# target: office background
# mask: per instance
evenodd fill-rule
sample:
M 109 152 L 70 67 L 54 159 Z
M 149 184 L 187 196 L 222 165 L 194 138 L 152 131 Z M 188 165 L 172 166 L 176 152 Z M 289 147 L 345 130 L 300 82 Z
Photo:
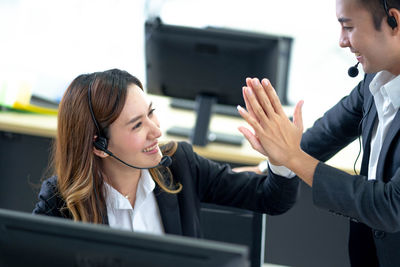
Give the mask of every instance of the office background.
M 283 1 L 261 0 L 236 1 L 220 0 L 151 0 L 121 0 L 117 1 L 105 0 L 59 0 L 55 1 L 45 0 L 30 1 L 26 0 L 0 0 L 0 87 L 16 87 L 24 81 L 31 84 L 34 93 L 53 98 L 59 98 L 69 82 L 79 74 L 117 67 L 128 71 L 145 82 L 144 47 L 144 21 L 151 16 L 160 16 L 165 23 L 198 27 L 209 26 L 227 27 L 290 36 L 294 38 L 289 77 L 288 97 L 293 104 L 301 99 L 305 100 L 304 115 L 313 119 L 321 115 L 326 108 L 332 105 L 352 89 L 358 80 L 346 76 L 347 68 L 355 63 L 355 59 L 348 49 L 341 49 L 338 45 L 338 40 L 340 27 L 335 15 L 335 1 L 306 0 L 302 1 L 287 0 Z
M 134 0 L 102 0 L 98 1 L 80 0 L 61 1 L 39 0 L 0 0 L 0 88 L 16 89 L 25 82 L 31 86 L 34 93 L 54 99 L 60 98 L 67 85 L 78 74 L 114 68 L 126 69 L 145 83 L 144 42 L 144 21 L 151 16 L 160 16 L 165 23 L 197 27 L 210 26 L 225 27 L 290 36 L 294 38 L 289 77 L 288 99 L 293 104 L 301 99 L 305 100 L 303 115 L 309 121 L 314 120 L 353 88 L 359 79 L 353 79 L 347 76 L 348 67 L 355 64 L 354 56 L 346 49 L 342 49 L 338 46 L 339 32 L 340 28 L 335 15 L 335 1 L 307 0 L 303 1 L 287 0 L 283 1 L 261 0 L 232 1 L 222 0 L 160 0 L 156 1 Z M 314 217 L 315 211 L 309 208 L 312 199 L 307 199 L 299 205 L 305 205 L 309 213 L 300 213 L 303 208 L 294 210 L 289 216 L 296 218 Z M 337 231 L 334 229 L 325 229 L 324 221 L 317 218 L 314 225 L 318 231 Z M 317 239 L 318 235 L 310 236 L 304 231 L 304 238 L 299 239 L 299 244 L 292 245 L 307 246 L 302 242 L 307 239 Z M 285 254 L 285 248 L 277 245 L 273 254 Z M 275 243 L 280 238 L 278 234 L 270 233 L 268 239 Z M 288 224 L 283 225 L 289 232 L 298 230 L 287 220 Z M 304 187 L 302 192 L 308 192 L 304 196 L 310 196 L 310 188 Z M 272 220 L 272 228 L 282 222 Z M 320 256 L 329 259 L 329 254 Z M 280 255 L 284 259 L 288 255 Z

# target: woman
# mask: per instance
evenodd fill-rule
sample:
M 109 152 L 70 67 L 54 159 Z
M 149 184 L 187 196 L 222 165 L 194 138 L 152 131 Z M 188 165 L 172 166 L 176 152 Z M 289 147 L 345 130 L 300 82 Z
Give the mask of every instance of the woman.
M 291 179 L 281 177 L 269 178 L 249 172 L 233 173 L 228 165 L 221 165 L 197 155 L 189 144 L 171 142 L 161 146 L 157 143 L 161 133 L 152 103 L 148 101 L 139 80 L 128 73 L 117 69 L 102 72 L 78 76 L 67 89 L 59 106 L 57 134 L 54 157 L 55 176 L 44 181 L 33 213 L 70 218 L 76 221 L 107 224 L 111 227 L 158 234 L 167 233 L 197 237 L 201 237 L 200 220 L 200 202 L 206 202 L 248 209 L 273 215 L 285 212 L 295 204 L 299 183 L 297 178 Z

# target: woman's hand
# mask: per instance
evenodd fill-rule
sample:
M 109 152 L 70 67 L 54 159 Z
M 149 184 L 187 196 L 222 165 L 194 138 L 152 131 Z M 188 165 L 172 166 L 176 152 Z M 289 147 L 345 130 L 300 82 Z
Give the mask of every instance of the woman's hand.
M 301 152 L 300 145 L 301 138 L 303 131 L 303 125 L 301 109 L 304 101 L 301 101 L 296 105 L 292 123 L 288 118 L 284 112 L 278 96 L 270 83 L 267 79 L 263 79 L 262 85 L 257 78 L 252 79 L 248 78 L 246 81 L 247 86 L 242 89 L 247 111 L 241 107 L 238 107 L 239 113 L 249 124 L 253 128 L 254 133 L 245 127 L 239 127 L 239 131 L 243 134 L 250 143 L 254 149 L 267 156 L 272 164 L 277 165 L 281 165 L 289 167 L 291 161 Z

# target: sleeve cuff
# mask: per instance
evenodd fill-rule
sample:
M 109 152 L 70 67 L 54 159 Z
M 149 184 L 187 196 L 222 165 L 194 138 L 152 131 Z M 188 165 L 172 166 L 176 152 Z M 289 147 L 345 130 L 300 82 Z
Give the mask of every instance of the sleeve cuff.
M 289 179 L 294 177 L 296 176 L 294 172 L 293 172 L 289 169 L 284 166 L 277 166 L 272 164 L 268 162 L 269 167 L 274 174 L 284 177 L 289 178 Z

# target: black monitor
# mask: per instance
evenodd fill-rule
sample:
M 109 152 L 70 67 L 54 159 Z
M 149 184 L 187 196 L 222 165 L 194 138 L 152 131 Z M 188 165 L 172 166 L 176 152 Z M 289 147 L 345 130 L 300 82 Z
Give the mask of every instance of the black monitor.
M 201 203 L 201 213 L 200 220 L 204 235 L 204 238 L 217 241 L 225 242 L 247 246 L 249 249 L 250 267 L 261 267 L 264 263 L 265 246 L 266 226 L 266 214 L 255 212 L 249 210 L 207 203 Z
M 208 131 L 210 118 L 215 103 L 233 106 L 244 105 L 241 91 L 247 77 L 269 78 L 283 104 L 288 104 L 287 95 L 288 73 L 292 42 L 292 38 L 223 28 L 196 28 L 163 24 L 160 19 L 156 19 L 145 22 L 146 85 L 149 93 L 196 101 L 196 107 L 197 117 L 194 130 L 186 131 L 186 134 L 190 133 L 192 144 L 203 146 L 213 140 L 228 143 L 241 144 L 243 138 L 230 138 L 224 135 L 220 140 L 218 135 L 213 134 Z M 175 132 L 168 132 L 172 134 L 179 134 L 179 130 Z
M 171 267 L 182 266 L 198 267 L 223 266 L 250 266 L 247 257 L 247 248 L 230 244 L 178 236 L 168 235 L 159 236 L 112 229 L 107 226 L 75 222 L 69 220 L 14 211 L 0 209 L 0 266 L 39 266 L 43 267 L 64 266 L 84 267 L 93 266 L 111 267 L 134 266 L 148 267 L 159 266 Z

